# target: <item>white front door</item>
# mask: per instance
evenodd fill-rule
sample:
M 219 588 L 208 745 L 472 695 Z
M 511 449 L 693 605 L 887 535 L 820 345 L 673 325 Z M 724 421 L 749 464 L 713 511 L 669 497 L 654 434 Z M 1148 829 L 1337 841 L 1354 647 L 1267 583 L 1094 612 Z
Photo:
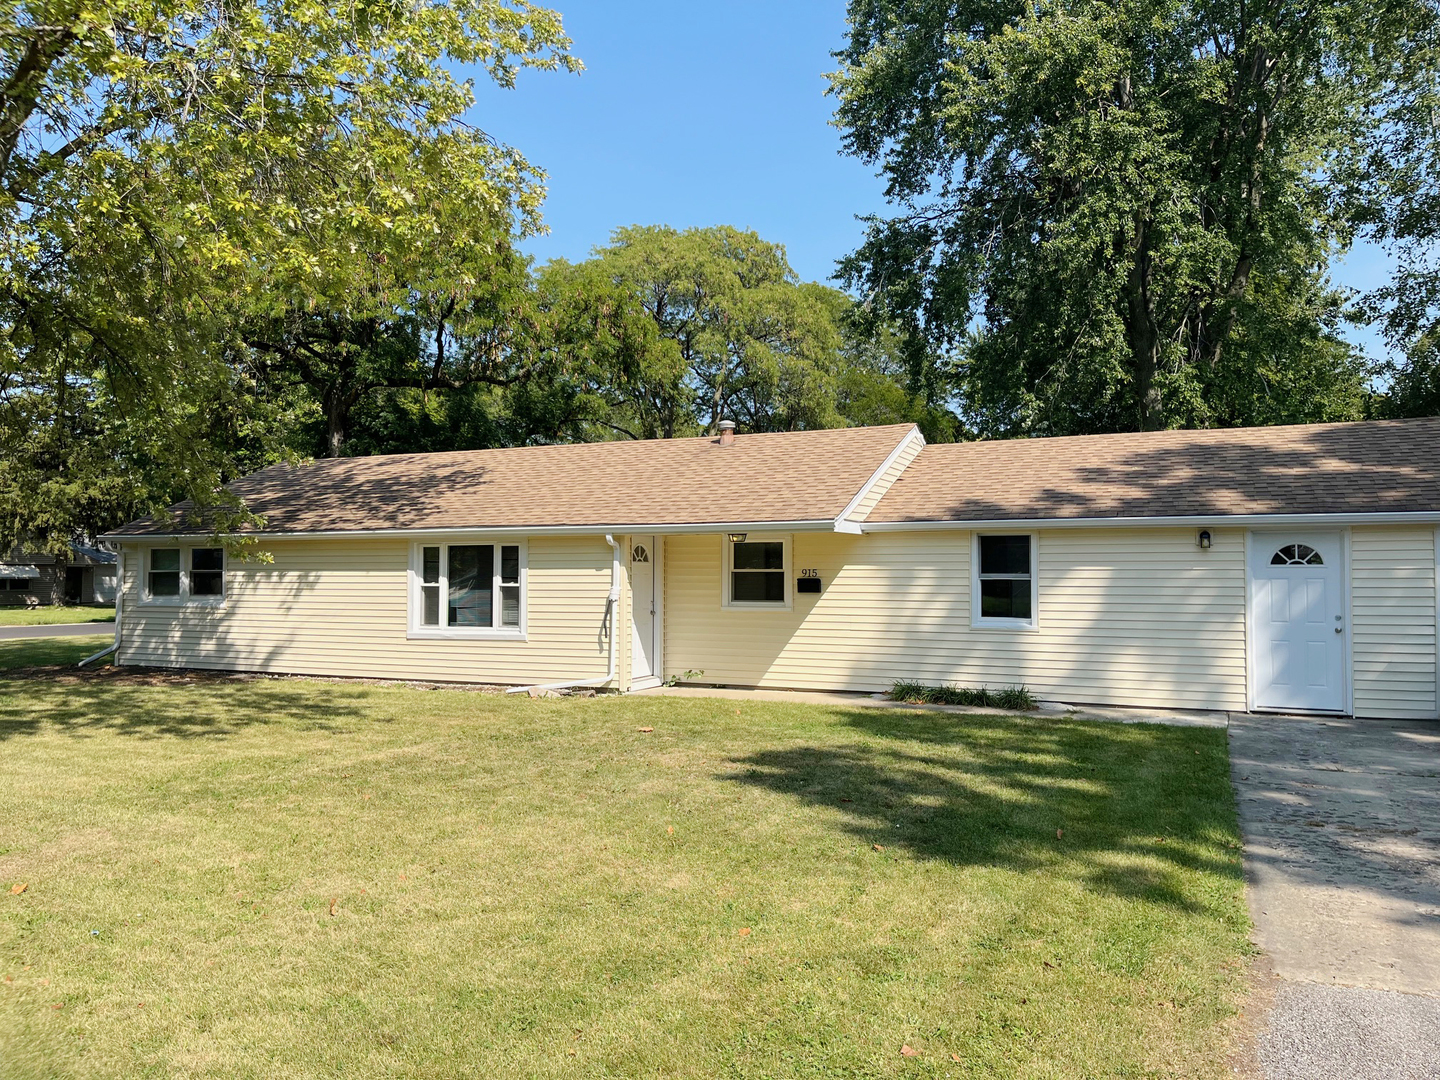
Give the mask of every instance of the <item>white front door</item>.
M 1344 595 L 1343 545 L 1339 534 L 1261 533 L 1250 536 L 1251 609 L 1254 644 L 1254 706 L 1260 709 L 1330 712 L 1344 712 L 1346 701 L 1346 626 Z
M 630 576 L 632 599 L 632 634 L 631 689 L 642 689 L 659 684 L 659 622 L 657 588 L 660 581 L 660 549 L 655 536 L 631 536 L 630 541 Z

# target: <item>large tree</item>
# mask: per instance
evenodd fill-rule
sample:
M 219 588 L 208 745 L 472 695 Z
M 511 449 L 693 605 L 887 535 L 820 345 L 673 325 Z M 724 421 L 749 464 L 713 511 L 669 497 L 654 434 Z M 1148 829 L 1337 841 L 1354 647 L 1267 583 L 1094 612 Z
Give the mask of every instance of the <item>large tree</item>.
M 990 434 L 1053 433 L 1353 417 L 1363 409 L 1367 366 L 1340 338 L 1343 300 L 1325 277 L 1328 263 L 1378 211 L 1368 173 L 1394 113 L 1420 76 L 1408 46 L 1435 23 L 1432 0 L 1202 0 L 1046 0 L 851 0 L 849 37 L 832 84 L 848 151 L 882 167 L 896 214 L 872 222 L 865 245 L 844 264 L 850 279 L 915 338 L 914 354 L 946 361 L 968 419 Z
M 577 265 L 556 261 L 541 272 L 542 287 L 556 295 L 601 295 L 651 323 L 654 332 L 645 349 L 630 348 L 597 391 L 611 400 L 617 424 L 638 437 L 666 437 L 714 430 L 719 420 L 730 418 L 749 430 L 785 430 L 843 425 L 836 406 L 842 343 L 839 312 L 846 301 L 834 289 L 798 280 L 781 247 L 750 232 L 724 226 L 679 230 L 664 226 L 634 226 L 615 230 L 610 244 L 595 251 L 593 258 Z
M 494 255 L 539 223 L 540 179 L 519 154 L 466 123 L 473 92 L 451 69 L 468 64 L 509 85 L 519 65 L 574 67 L 557 15 L 522 0 L 393 0 L 329 7 L 268 0 L 28 0 L 0 10 L 0 450 L 9 457 L 65 441 L 34 436 L 30 424 L 85 425 L 54 411 L 66 400 L 113 409 L 139 442 L 168 460 L 185 493 L 208 500 L 230 465 L 222 441 L 194 437 L 194 418 L 242 397 L 247 330 L 351 319 L 387 321 L 398 312 L 421 321 L 439 305 L 466 309 Z M 45 494 L 97 483 L 124 460 L 70 454 L 54 458 L 56 469 L 94 470 L 42 488 L 0 520 L 0 543 L 53 531 Z
M 1384 210 L 1372 234 L 1385 249 L 1394 267 L 1390 282 L 1365 297 L 1365 310 L 1377 319 L 1392 349 L 1392 359 L 1387 365 L 1388 390 L 1385 410 L 1393 416 L 1440 415 L 1440 26 L 1432 25 L 1427 33 L 1417 33 L 1408 44 L 1406 61 L 1415 74 L 1406 81 L 1407 92 L 1387 119 L 1386 140 L 1377 161 L 1378 183 Z

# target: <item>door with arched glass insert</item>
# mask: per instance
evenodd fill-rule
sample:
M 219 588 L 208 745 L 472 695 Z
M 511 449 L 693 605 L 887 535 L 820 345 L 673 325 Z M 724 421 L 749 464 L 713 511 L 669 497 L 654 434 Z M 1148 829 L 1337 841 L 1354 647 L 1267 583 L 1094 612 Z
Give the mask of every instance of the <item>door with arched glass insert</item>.
M 1346 642 L 1348 633 L 1344 596 L 1343 544 L 1339 534 L 1252 533 L 1250 536 L 1250 568 L 1253 698 L 1255 708 L 1288 711 L 1343 712 L 1346 704 Z

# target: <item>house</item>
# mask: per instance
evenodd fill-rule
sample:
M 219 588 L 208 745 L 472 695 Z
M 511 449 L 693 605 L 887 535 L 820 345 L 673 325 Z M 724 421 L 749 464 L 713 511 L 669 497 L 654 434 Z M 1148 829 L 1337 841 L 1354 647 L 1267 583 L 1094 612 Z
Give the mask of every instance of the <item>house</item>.
M 111 603 L 115 600 L 116 578 L 116 555 L 92 545 L 73 544 L 67 558 L 41 553 L 28 553 L 21 549 L 0 560 L 0 607 L 37 606 L 57 603 L 76 604 Z
M 729 426 L 717 437 L 329 460 L 266 469 L 231 485 L 265 521 L 253 537 L 272 562 L 230 556 L 198 525 L 141 519 L 107 536 L 121 553 L 124 590 L 117 663 L 523 685 L 579 683 L 630 691 L 670 679 L 741 686 L 882 691 L 899 679 L 994 687 L 1023 683 L 1044 698 L 1086 703 L 1226 710 L 1270 710 L 1417 718 L 1437 716 L 1437 528 L 1440 524 L 1440 419 L 1133 434 L 928 445 L 911 425 L 737 436 Z

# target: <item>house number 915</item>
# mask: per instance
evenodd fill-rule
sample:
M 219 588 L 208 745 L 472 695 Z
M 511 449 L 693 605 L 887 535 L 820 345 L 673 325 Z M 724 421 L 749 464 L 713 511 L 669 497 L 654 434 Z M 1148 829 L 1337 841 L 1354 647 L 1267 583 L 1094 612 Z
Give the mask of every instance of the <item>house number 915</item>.
M 820 576 L 817 568 L 802 568 L 799 573 L 801 578 L 817 578 Z

